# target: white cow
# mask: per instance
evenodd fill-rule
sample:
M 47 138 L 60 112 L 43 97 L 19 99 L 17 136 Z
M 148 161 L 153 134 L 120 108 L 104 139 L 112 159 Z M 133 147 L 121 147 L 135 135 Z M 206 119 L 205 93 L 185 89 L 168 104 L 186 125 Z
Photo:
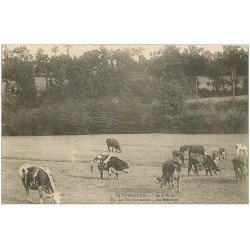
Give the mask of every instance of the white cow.
M 244 155 L 242 154 L 248 155 L 248 147 L 246 145 L 240 144 L 236 144 L 235 148 L 236 146 L 236 154 L 237 156 Z

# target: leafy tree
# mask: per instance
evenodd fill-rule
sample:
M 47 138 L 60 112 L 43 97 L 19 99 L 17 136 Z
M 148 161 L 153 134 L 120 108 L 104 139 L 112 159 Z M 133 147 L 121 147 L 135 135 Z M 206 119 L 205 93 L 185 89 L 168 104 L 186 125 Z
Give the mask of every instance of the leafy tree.
M 189 78 L 188 82 L 192 91 L 192 84 L 195 83 L 196 97 L 199 98 L 199 83 L 197 79 L 197 76 L 199 76 L 203 75 L 205 67 L 205 58 L 202 56 L 203 48 L 196 48 L 198 47 L 192 45 L 187 48 L 189 49 L 185 49 L 183 53 L 182 52 L 183 62 L 183 66 L 185 75 Z
M 248 55 L 243 49 L 241 46 L 235 46 L 229 45 L 231 46 L 223 46 L 223 57 L 224 63 L 231 75 L 232 91 L 233 97 L 235 97 L 235 84 L 236 86 L 238 80 L 237 77 L 239 73 L 239 72 L 248 74 L 248 66 L 247 68 L 248 62 Z
M 36 106 L 37 93 L 35 84 L 34 69 L 34 65 L 32 60 L 32 56 L 29 52 L 26 47 L 21 47 L 19 48 L 15 48 L 11 53 L 7 53 L 3 61 L 3 69 L 2 76 L 3 82 L 6 82 L 6 90 L 7 95 L 16 97 L 18 104 L 22 107 L 27 108 Z

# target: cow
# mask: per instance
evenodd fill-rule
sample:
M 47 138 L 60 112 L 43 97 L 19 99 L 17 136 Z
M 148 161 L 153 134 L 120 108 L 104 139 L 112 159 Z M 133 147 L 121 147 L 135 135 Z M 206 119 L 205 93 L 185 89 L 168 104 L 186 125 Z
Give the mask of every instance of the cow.
M 56 204 L 60 204 L 61 196 L 65 196 L 63 194 L 57 190 L 56 189 L 50 170 L 47 168 L 29 164 L 23 164 L 19 169 L 19 174 L 21 178 L 24 187 L 27 195 L 28 202 L 32 202 L 32 200 L 29 195 L 29 190 L 38 190 L 40 198 L 40 204 L 43 204 L 43 191 L 47 194 L 45 198 L 52 198 L 53 202 Z
M 90 165 L 90 169 L 92 173 L 93 171 L 94 166 L 97 166 L 98 170 L 100 174 L 101 179 L 103 179 L 103 169 L 102 162 L 110 156 L 108 155 L 102 154 L 98 154 L 93 160 Z
M 190 145 L 189 148 L 189 157 L 191 154 L 192 153 L 198 154 L 205 155 L 207 154 L 203 146 L 201 145 Z
M 98 165 L 98 169 L 100 173 L 100 176 L 103 180 L 103 173 L 104 171 L 108 171 L 109 177 L 108 179 L 110 180 L 111 178 L 111 174 L 112 172 L 116 174 L 117 179 L 119 180 L 119 177 L 118 172 L 122 171 L 128 174 L 129 174 L 129 163 L 122 160 L 115 156 L 110 155 L 98 154 L 94 160 Z
M 111 147 L 112 149 L 112 153 L 114 148 L 116 149 L 116 153 L 118 149 L 121 153 L 122 152 L 121 149 L 121 148 L 118 141 L 116 139 L 108 138 L 110 139 L 106 139 L 106 140 L 107 145 L 108 149 L 109 152 Z
M 184 160 L 184 153 L 181 151 L 173 150 L 172 152 L 173 158 L 179 158 L 184 166 L 185 163 Z
M 190 145 L 189 147 L 189 145 L 184 145 L 180 147 L 179 151 L 180 151 L 184 154 L 185 151 L 189 150 Z
M 227 159 L 227 154 L 225 148 L 221 148 L 220 146 L 219 151 L 219 160 L 222 159 L 222 160 Z
M 243 155 L 245 155 L 243 154 L 248 155 L 248 147 L 245 145 L 241 144 L 237 144 L 235 145 L 236 149 L 236 155 L 238 156 Z
M 181 171 L 182 163 L 180 159 L 175 158 L 173 159 L 168 160 L 162 164 L 162 177 L 158 177 L 157 179 L 158 180 L 161 186 L 161 188 L 166 185 L 167 181 L 169 184 L 172 192 L 172 196 L 174 196 L 174 187 L 175 189 L 174 183 L 174 179 L 178 180 L 177 181 L 178 188 L 178 192 L 180 192 L 180 185 Z
M 189 162 L 190 164 L 188 170 L 188 177 L 193 166 L 194 167 L 196 175 L 198 175 L 198 169 L 201 170 L 205 169 L 206 173 L 207 176 L 209 171 L 211 176 L 212 176 L 212 170 L 216 175 L 221 172 L 221 170 L 216 164 L 213 160 L 211 156 L 207 155 L 193 154 L 193 152 L 190 156 L 190 160 Z
M 237 183 L 239 178 L 242 182 L 243 178 L 244 180 L 248 174 L 248 161 L 247 157 L 242 156 L 238 156 L 236 157 L 231 161 L 233 164 L 235 174 L 236 178 Z
M 217 151 L 213 151 L 212 156 L 212 158 L 216 164 L 218 164 L 219 158 L 219 152 Z

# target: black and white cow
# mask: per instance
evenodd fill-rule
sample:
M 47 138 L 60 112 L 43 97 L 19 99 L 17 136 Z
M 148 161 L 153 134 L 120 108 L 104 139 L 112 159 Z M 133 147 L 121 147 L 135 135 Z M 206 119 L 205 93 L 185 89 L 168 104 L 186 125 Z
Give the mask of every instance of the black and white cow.
M 43 201 L 43 190 L 47 195 L 44 197 L 48 198 L 52 198 L 53 202 L 57 204 L 60 204 L 61 196 L 65 196 L 63 194 L 57 190 L 56 189 L 50 170 L 47 168 L 29 164 L 24 164 L 26 165 L 22 165 L 19 169 L 19 173 L 27 195 L 28 202 L 32 202 L 32 200 L 29 195 L 29 190 L 38 190 L 40 198 L 40 202 L 42 205 Z
M 103 180 L 103 173 L 104 171 L 108 171 L 109 175 L 109 181 L 111 178 L 111 174 L 112 172 L 116 174 L 117 179 L 119 179 L 118 171 L 122 171 L 128 174 L 129 172 L 129 164 L 115 156 L 110 155 L 98 154 L 94 160 L 96 162 L 97 162 L 99 173 L 100 171 L 100 176 Z
M 189 176 L 191 169 L 194 167 L 196 175 L 198 175 L 198 170 L 202 170 L 205 169 L 206 173 L 207 176 L 208 174 L 209 171 L 211 176 L 213 171 L 217 176 L 218 172 L 220 173 L 221 169 L 218 167 L 214 161 L 211 156 L 207 155 L 193 154 L 193 152 L 190 156 L 188 172 L 188 176 Z
M 175 189 L 174 183 L 174 179 L 178 180 L 177 181 L 178 188 L 178 192 L 180 192 L 180 184 L 181 172 L 181 168 L 183 164 L 181 160 L 176 158 L 175 158 L 167 161 L 162 164 L 162 177 L 158 177 L 157 179 L 159 182 L 161 186 L 161 188 L 166 185 L 167 181 L 169 183 L 172 193 L 172 197 L 174 194 L 174 187 Z
M 103 154 L 98 154 L 91 163 L 90 165 L 90 169 L 92 173 L 93 171 L 93 169 L 96 165 L 100 174 L 100 176 L 103 180 L 103 171 L 104 171 L 103 167 L 102 162 L 109 157 L 109 155 Z
M 183 165 L 185 165 L 184 153 L 182 151 L 174 150 L 172 152 L 173 158 L 175 158 L 180 159 Z
M 219 159 L 223 159 L 221 160 L 227 159 L 227 154 L 225 148 L 221 148 L 220 146 L 219 151 Z
M 217 165 L 220 158 L 219 155 L 219 151 L 213 151 L 212 154 L 212 158 L 215 162 Z

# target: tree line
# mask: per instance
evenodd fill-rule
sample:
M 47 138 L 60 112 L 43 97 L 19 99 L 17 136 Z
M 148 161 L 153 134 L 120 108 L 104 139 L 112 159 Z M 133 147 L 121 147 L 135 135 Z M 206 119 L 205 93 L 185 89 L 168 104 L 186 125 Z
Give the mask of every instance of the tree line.
M 248 52 L 240 46 L 224 46 L 222 52 L 211 52 L 195 46 L 190 46 L 182 51 L 176 45 L 166 46 L 159 50 L 152 53 L 149 59 L 145 57 L 142 49 L 120 49 L 114 50 L 101 46 L 97 49 L 85 52 L 80 57 L 70 56 L 70 45 L 65 45 L 66 52 L 62 53 L 57 46 L 52 47 L 51 55 L 46 54 L 40 47 L 33 57 L 25 46 L 10 50 L 3 47 L 2 54 L 2 81 L 3 85 L 2 94 L 3 99 L 2 110 L 2 121 L 4 125 L 4 133 L 12 135 L 27 134 L 64 134 L 109 133 L 170 132 L 190 131 L 183 127 L 183 118 L 187 113 L 187 106 L 184 101 L 188 98 L 199 97 L 199 87 L 198 76 L 205 76 L 209 77 L 216 93 L 220 92 L 227 84 L 232 86 L 232 91 L 228 93 L 234 96 L 237 89 L 238 76 L 248 76 Z M 46 78 L 46 85 L 44 90 L 38 92 L 35 80 L 39 76 Z M 247 94 L 248 86 L 248 78 L 244 83 L 244 90 Z M 230 75 L 230 81 L 226 82 L 223 76 Z

